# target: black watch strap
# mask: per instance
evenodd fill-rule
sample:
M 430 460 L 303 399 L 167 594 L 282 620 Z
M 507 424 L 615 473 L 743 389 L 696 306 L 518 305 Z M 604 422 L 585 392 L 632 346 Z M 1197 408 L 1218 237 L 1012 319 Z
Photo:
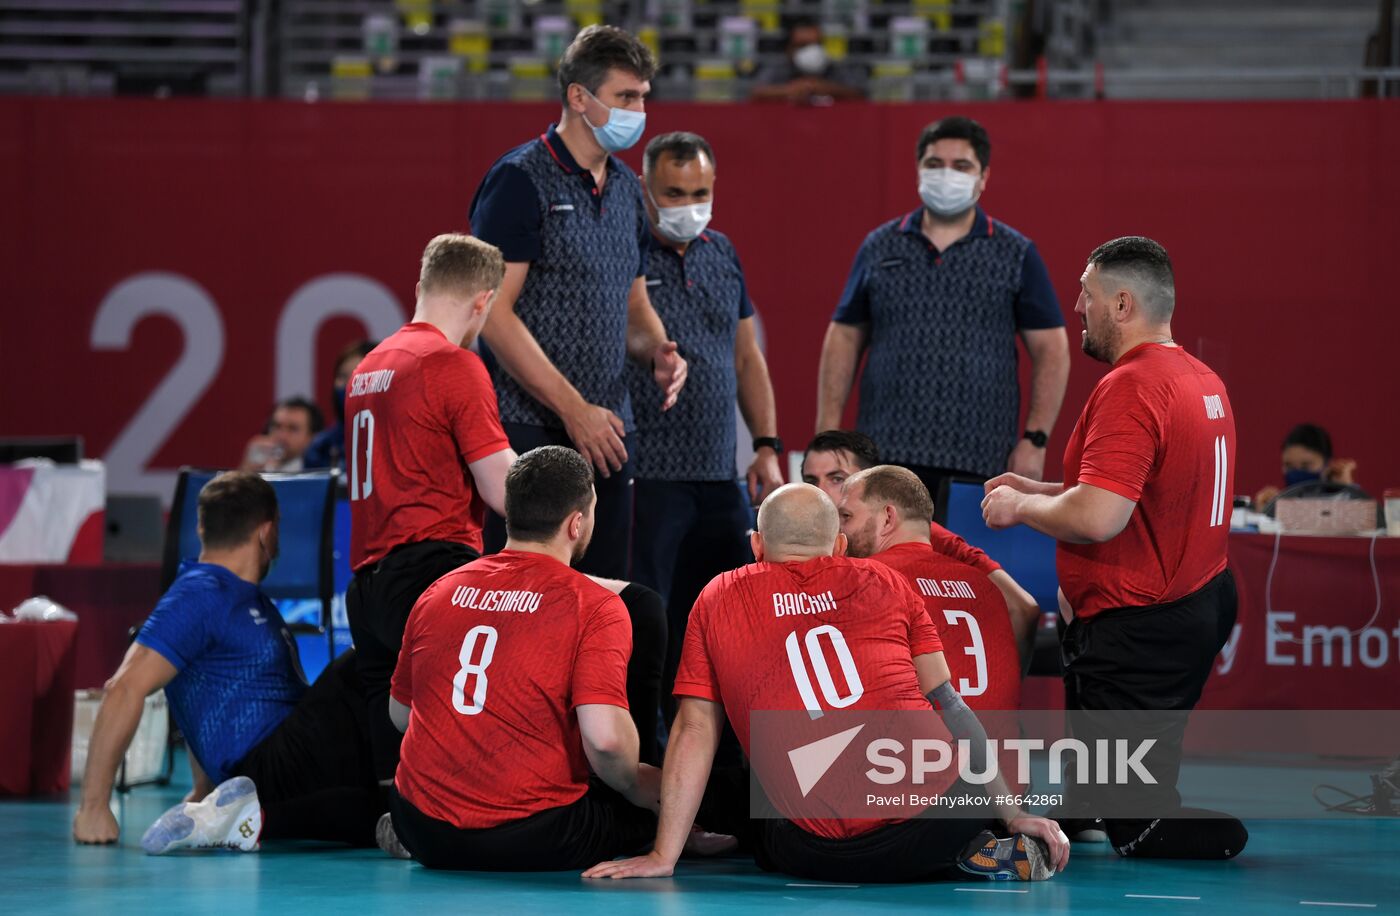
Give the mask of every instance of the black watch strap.
M 1023 433 L 1023 438 L 1031 441 L 1034 446 L 1038 448 L 1045 448 L 1048 442 L 1048 434 L 1042 430 L 1032 430 L 1028 429 Z
M 782 454 L 784 450 L 783 444 L 781 439 L 777 437 L 757 437 L 753 439 L 752 446 L 754 451 L 766 446 L 771 448 L 778 454 Z

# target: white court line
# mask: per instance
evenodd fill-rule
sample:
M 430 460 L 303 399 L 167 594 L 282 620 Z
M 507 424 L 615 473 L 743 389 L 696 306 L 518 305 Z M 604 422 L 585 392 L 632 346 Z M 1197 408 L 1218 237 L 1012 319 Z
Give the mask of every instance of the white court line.
M 982 888 L 958 887 L 953 889 L 958 892 L 973 892 L 996 893 L 1026 894 L 1030 892 L 1026 889 L 1014 889 Z
M 1324 906 L 1354 908 L 1376 908 L 1378 904 L 1372 903 L 1332 902 L 1320 901 L 1312 901 L 1300 900 L 1299 905 Z
M 1124 894 L 1125 898 L 1144 899 L 1180 900 L 1185 901 L 1198 901 L 1202 898 L 1198 896 L 1152 895 L 1154 894 L 1130 894 Z
M 823 883 L 819 884 L 797 883 L 788 883 L 786 887 L 819 888 L 858 888 L 862 886 L 855 884 L 835 884 Z

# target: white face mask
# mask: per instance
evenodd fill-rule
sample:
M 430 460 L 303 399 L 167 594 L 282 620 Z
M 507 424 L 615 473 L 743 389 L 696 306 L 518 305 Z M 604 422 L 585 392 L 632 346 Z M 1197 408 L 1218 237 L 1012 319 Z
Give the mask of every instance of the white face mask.
M 793 52 L 793 62 L 796 69 L 806 75 L 817 75 L 823 72 L 828 64 L 828 56 L 822 44 L 807 44 Z
M 657 229 L 661 235 L 674 242 L 683 244 L 691 242 L 704 231 L 711 219 L 712 211 L 712 200 L 703 203 L 664 208 L 659 205 L 653 195 L 652 200 L 657 212 Z
M 948 168 L 920 169 L 919 180 L 919 194 L 925 206 L 938 216 L 954 216 L 965 212 L 975 204 L 977 199 L 976 189 L 978 177 Z

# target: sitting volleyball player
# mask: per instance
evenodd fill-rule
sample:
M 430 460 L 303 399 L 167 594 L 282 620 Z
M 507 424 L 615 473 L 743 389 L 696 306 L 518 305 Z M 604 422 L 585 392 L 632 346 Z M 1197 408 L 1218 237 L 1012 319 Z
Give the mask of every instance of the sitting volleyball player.
M 146 621 L 107 688 L 92 734 L 73 833 L 79 843 L 116 842 L 120 828 L 110 808 L 110 795 L 118 767 L 137 728 L 146 696 L 164 687 L 174 718 L 187 740 L 195 787 L 184 801 L 163 814 L 143 835 L 142 848 L 154 855 L 181 848 L 226 847 L 255 850 L 262 838 L 318 839 L 373 846 L 376 822 L 386 806 L 370 765 L 364 702 L 351 651 L 341 655 L 308 689 L 294 641 L 275 605 L 259 588 L 277 554 L 278 507 L 273 487 L 255 473 L 237 471 L 217 475 L 198 495 L 198 520 L 202 550 L 198 562 L 187 562 Z
M 846 479 L 839 508 L 842 530 L 848 540 L 848 556 L 873 559 L 899 572 L 919 594 L 940 635 L 952 683 L 965 703 L 977 713 L 991 736 L 1002 741 L 1021 737 L 1018 717 L 1021 695 L 1021 664 L 1004 597 L 985 573 L 940 551 L 931 545 L 930 526 L 935 506 L 921 478 L 903 467 L 879 465 L 860 471 Z M 1015 766 L 1016 753 L 1003 749 L 1001 771 L 1009 785 L 1022 790 Z
M 1041 611 L 1034 598 L 994 560 L 953 532 L 931 520 L 928 527 L 928 541 L 935 552 L 960 563 L 969 565 L 987 576 L 1003 597 L 1020 656 L 1021 672 L 1027 670 L 1034 650 L 1035 632 L 1041 620 Z M 878 446 L 868 435 L 853 430 L 827 430 L 817 434 L 807 445 L 801 467 L 802 480 L 823 490 L 834 503 L 841 503 L 843 483 L 857 472 L 882 464 Z
M 404 734 L 390 803 L 391 817 L 381 822 L 379 844 L 392 855 L 414 858 L 429 868 L 521 871 L 578 868 L 604 858 L 643 849 L 655 832 L 661 774 L 638 759 L 638 734 L 628 710 L 627 674 L 632 645 L 628 610 L 615 591 L 570 568 L 586 551 L 593 532 L 596 500 L 592 467 L 577 451 L 561 446 L 544 446 L 525 453 L 512 464 L 505 481 L 507 542 L 504 551 L 466 564 L 436 581 L 418 600 L 408 619 L 390 692 L 389 715 Z M 692 848 L 718 850 L 725 841 L 697 835 Z
M 951 736 L 967 740 L 973 773 L 986 771 L 987 735 L 951 686 L 939 636 L 918 597 L 899 574 L 879 562 L 846 558 L 836 507 L 821 490 L 806 484 L 790 484 L 775 491 L 761 506 L 752 545 L 757 562 L 717 577 L 702 593 L 691 614 L 675 689 L 680 703 L 663 769 L 660 820 L 654 847 L 647 856 L 596 865 L 584 877 L 653 877 L 670 875 L 697 812 L 726 714 L 746 753 L 752 756 L 750 713 L 755 710 L 823 711 L 809 685 L 805 694 L 783 645 L 821 643 L 806 636 L 819 629 L 846 650 L 840 668 L 854 670 L 848 681 L 863 686 L 839 706 L 855 711 L 928 711 L 934 699 Z M 969 873 L 997 878 L 1042 880 L 1066 866 L 1069 856 L 1069 841 L 1053 822 L 1004 805 L 997 810 L 1006 828 L 987 817 L 881 820 L 816 817 L 760 820 L 756 842 L 757 863 L 766 869 L 819 880 L 869 882 L 926 881 Z M 796 595 L 822 599 L 819 614 L 774 615 L 775 600 Z M 932 792 L 978 795 L 945 770 L 946 780 Z M 999 776 L 988 787 L 995 795 L 1007 792 Z

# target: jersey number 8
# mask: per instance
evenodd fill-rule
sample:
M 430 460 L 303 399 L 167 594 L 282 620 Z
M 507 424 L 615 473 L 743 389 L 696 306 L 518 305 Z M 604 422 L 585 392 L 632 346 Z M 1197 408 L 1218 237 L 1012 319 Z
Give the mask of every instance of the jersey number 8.
M 453 679 L 452 701 L 455 710 L 462 715 L 476 715 L 483 711 L 488 687 L 487 670 L 492 660 L 498 637 L 497 629 L 483 625 L 472 628 L 465 636 L 459 652 L 460 669 Z M 466 699 L 467 680 L 472 675 L 476 676 L 470 704 Z M 473 663 L 472 658 L 476 653 L 479 638 L 484 644 L 481 649 L 479 660 Z

